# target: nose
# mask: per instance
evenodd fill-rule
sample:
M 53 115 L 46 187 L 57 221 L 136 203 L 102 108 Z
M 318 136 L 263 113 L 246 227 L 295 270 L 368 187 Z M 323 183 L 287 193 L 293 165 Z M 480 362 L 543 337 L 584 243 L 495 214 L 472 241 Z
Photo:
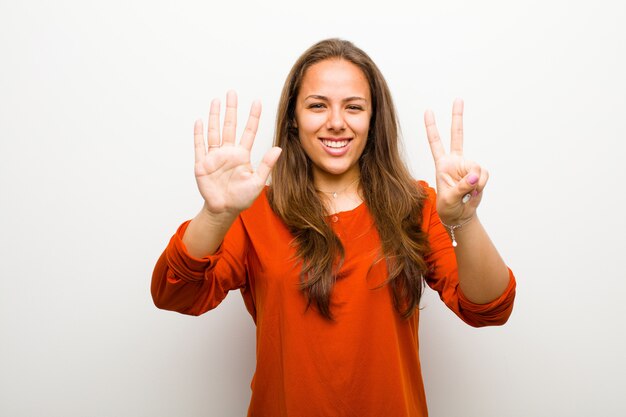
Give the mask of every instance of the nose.
M 330 130 L 340 131 L 345 129 L 345 121 L 343 116 L 343 112 L 341 108 L 333 107 L 328 114 L 327 127 Z

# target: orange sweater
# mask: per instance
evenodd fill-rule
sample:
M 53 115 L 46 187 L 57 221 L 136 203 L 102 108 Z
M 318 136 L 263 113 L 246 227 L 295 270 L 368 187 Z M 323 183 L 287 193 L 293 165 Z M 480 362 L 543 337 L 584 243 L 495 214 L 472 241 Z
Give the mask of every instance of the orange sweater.
M 295 251 L 291 245 L 292 237 L 285 225 L 272 211 L 264 191 L 250 208 L 242 212 L 230 229 L 217 253 L 202 259 L 193 258 L 187 252 L 181 240 L 188 223 L 184 223 L 175 234 L 156 265 L 152 282 L 152 296 L 157 307 L 197 316 L 217 306 L 231 289 L 240 289 L 247 308 L 256 323 L 257 361 L 248 416 L 262 417 L 375 416 L 428 416 L 418 352 L 418 332 L 419 310 L 408 320 L 402 319 L 394 308 L 389 287 L 379 285 L 387 279 L 386 263 L 382 261 L 372 266 L 380 247 L 379 237 L 367 207 L 363 204 L 350 211 L 338 213 L 330 218 L 333 228 L 345 247 L 344 278 L 336 282 L 331 297 L 331 308 L 335 321 L 326 320 L 314 309 L 307 309 L 305 298 L 299 289 L 299 271 L 294 260 Z M 515 292 L 515 281 L 511 272 L 509 285 L 501 297 L 488 304 L 478 306 L 465 298 L 459 289 L 456 262 L 450 239 L 435 210 L 435 191 L 422 183 L 429 195 L 424 207 L 423 229 L 428 233 L 431 251 L 427 259 L 436 269 L 427 283 L 460 318 L 472 326 L 502 325 L 511 313 Z

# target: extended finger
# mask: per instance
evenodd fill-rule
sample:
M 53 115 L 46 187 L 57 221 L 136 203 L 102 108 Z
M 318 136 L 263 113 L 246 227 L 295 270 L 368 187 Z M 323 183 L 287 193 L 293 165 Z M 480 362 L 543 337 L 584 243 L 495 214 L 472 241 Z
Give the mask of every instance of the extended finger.
M 251 150 L 257 131 L 259 123 L 261 112 L 261 103 L 255 100 L 252 105 L 246 126 L 243 133 L 241 140 L 241 145 L 248 150 Z
M 219 99 L 215 99 L 211 101 L 208 123 L 208 144 L 209 150 L 215 147 L 219 147 L 220 143 L 220 103 Z
M 203 121 L 199 119 L 194 122 L 194 152 L 195 162 L 197 163 L 203 160 L 206 152 L 203 133 Z
M 237 96 L 234 91 L 230 90 L 227 94 L 226 105 L 226 109 L 224 121 L 223 130 L 222 145 L 227 144 L 234 144 L 236 135 L 237 115 Z
M 424 120 L 428 139 L 432 155 L 435 162 L 436 163 L 441 157 L 445 155 L 445 150 L 441 141 L 435 121 L 434 113 L 430 110 L 427 110 L 424 115 Z
M 259 164 L 256 171 L 257 175 L 261 178 L 263 182 L 266 182 L 272 169 L 279 157 L 282 151 L 282 149 L 278 147 L 274 147 L 267 151 L 262 160 Z
M 451 141 L 450 152 L 454 154 L 463 155 L 463 116 L 464 104 L 462 99 L 458 98 L 453 103 L 452 117 L 451 136 Z

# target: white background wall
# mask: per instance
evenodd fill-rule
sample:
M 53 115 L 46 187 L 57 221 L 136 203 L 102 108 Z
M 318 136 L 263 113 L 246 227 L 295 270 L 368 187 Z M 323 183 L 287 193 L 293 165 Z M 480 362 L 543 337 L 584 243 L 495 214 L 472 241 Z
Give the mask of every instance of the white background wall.
M 466 154 L 488 168 L 492 176 L 479 214 L 518 279 L 516 307 L 507 326 L 474 330 L 464 325 L 429 290 L 422 313 L 421 354 L 432 417 L 626 416 L 626 377 L 624 237 L 625 221 L 626 7 L 622 1 L 417 1 L 409 8 L 403 2 L 267 1 L 248 4 L 232 1 L 151 2 L 146 0 L 104 1 L 0 1 L 0 410 L 1 416 L 245 416 L 254 364 L 254 326 L 236 292 L 217 309 L 197 319 L 155 309 L 148 291 L 153 265 L 180 221 L 192 217 L 202 204 L 192 175 L 192 125 L 196 117 L 206 117 L 210 100 L 233 88 L 239 92 L 243 120 L 253 99 L 262 98 L 265 110 L 255 149 L 255 161 L 270 145 L 276 106 L 283 81 L 294 60 L 312 43 L 332 35 L 350 39 L 372 56 L 387 77 L 399 109 L 407 157 L 415 176 L 433 182 L 433 167 L 422 123 L 423 110 L 433 108 L 442 132 L 448 132 L 452 100 L 459 95 L 466 100 Z

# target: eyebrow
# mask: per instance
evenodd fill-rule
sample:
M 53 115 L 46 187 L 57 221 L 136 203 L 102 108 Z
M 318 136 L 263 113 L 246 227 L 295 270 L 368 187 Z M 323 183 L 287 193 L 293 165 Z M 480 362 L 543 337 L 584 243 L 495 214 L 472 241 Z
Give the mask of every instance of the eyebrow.
M 365 98 L 357 96 L 352 96 L 342 99 L 343 102 L 355 101 L 356 100 L 368 102 Z M 310 95 L 304 98 L 304 100 L 311 99 L 316 99 L 320 100 L 329 101 L 328 97 L 320 95 Z

